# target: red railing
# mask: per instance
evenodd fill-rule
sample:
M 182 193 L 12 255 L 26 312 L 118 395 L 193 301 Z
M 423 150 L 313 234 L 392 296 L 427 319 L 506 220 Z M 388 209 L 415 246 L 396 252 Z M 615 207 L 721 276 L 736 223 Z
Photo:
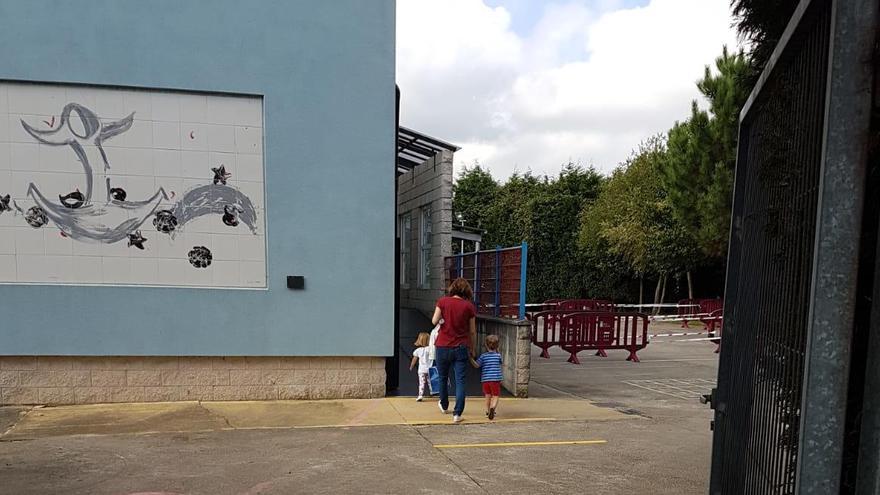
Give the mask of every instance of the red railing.
M 690 328 L 688 324 L 689 319 L 692 321 L 699 319 L 697 315 L 700 311 L 700 299 L 683 299 L 678 302 L 678 315 L 682 320 L 681 328 Z
M 558 346 L 570 354 L 568 361 L 579 365 L 578 353 L 587 350 L 595 350 L 599 356 L 607 357 L 606 350 L 629 350 L 628 361 L 639 362 L 637 351 L 645 348 L 648 343 L 648 316 L 640 313 L 615 313 L 606 311 L 592 312 L 557 310 L 536 313 L 532 319 L 533 328 L 532 341 L 536 346 L 542 349 L 541 357 L 549 358 L 548 348 Z
M 720 353 L 721 337 L 723 326 L 723 309 L 716 309 L 707 316 L 702 317 L 701 320 L 708 330 L 712 342 L 716 344 L 716 348 L 715 353 Z
M 701 299 L 698 301 L 700 313 L 706 314 L 710 314 L 718 310 L 723 309 L 723 299 L 717 298 L 715 299 Z
M 536 313 L 531 316 L 532 328 L 532 333 L 531 338 L 533 344 L 542 349 L 540 356 L 544 358 L 550 358 L 548 351 L 551 347 L 560 345 L 560 332 L 561 322 L 563 318 L 569 312 L 558 310 L 550 310 Z
M 573 299 L 558 302 L 557 309 L 561 310 L 576 311 L 608 311 L 612 312 L 615 310 L 614 303 L 608 300 L 588 299 Z

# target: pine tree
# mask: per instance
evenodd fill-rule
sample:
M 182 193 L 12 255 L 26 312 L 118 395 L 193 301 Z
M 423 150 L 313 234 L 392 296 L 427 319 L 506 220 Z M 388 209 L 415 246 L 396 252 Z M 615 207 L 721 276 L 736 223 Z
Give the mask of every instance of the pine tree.
M 755 68 L 759 71 L 763 68 L 781 37 L 793 13 L 800 2 L 799 0 L 732 0 L 732 9 L 740 36 L 747 41 L 751 48 L 750 54 Z
M 723 260 L 726 255 L 730 217 L 733 176 L 735 168 L 739 113 L 748 97 L 753 69 L 745 53 L 730 54 L 726 48 L 715 63 L 716 73 L 707 68 L 703 78 L 696 85 L 709 102 L 708 111 L 700 109 L 697 103 L 693 101 L 691 115 L 687 121 L 675 124 L 669 132 L 667 144 L 668 151 L 660 171 L 663 184 L 667 192 L 672 213 L 697 242 L 704 256 L 711 260 Z

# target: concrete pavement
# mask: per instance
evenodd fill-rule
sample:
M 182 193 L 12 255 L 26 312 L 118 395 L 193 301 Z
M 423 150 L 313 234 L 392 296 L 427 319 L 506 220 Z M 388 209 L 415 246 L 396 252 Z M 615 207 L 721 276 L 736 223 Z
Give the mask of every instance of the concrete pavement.
M 625 362 L 625 352 L 609 352 L 608 359 L 582 354 L 580 367 L 565 362 L 565 354 L 554 351 L 548 361 L 533 354 L 532 400 L 502 399 L 498 420 L 490 424 L 482 416 L 480 399 L 469 399 L 464 424 L 450 425 L 451 416 L 440 415 L 435 402 L 416 403 L 412 398 L 348 401 L 140 404 L 27 409 L 0 409 L 0 425 L 16 425 L 0 438 L 0 493 L 29 494 L 63 493 L 84 494 L 180 493 L 212 495 L 314 493 L 509 493 L 705 494 L 708 486 L 711 411 L 697 401 L 712 386 L 718 360 L 709 342 L 657 337 L 641 355 L 642 363 Z
M 367 400 L 202 402 L 112 404 L 67 406 L 11 411 L 8 415 L 15 423 L 0 436 L 0 442 L 72 435 L 103 435 L 181 432 L 204 432 L 243 429 L 344 427 L 406 425 L 449 424 L 453 416 L 440 414 L 435 400 L 417 402 L 411 398 L 386 398 Z M 554 421 L 567 420 L 602 421 L 629 419 L 626 415 L 611 409 L 594 406 L 585 400 L 563 399 L 504 399 L 496 422 Z M 490 422 L 482 413 L 483 398 L 469 398 L 464 418 L 466 423 L 476 424 Z

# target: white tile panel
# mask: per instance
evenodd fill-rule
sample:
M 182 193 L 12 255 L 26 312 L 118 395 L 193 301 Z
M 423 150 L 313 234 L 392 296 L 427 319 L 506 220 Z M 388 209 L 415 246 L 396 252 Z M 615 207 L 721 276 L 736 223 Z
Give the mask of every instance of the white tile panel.
M 0 254 L 0 281 L 11 282 L 18 281 L 17 274 L 16 258 L 14 255 L 4 254 Z M 235 272 L 236 280 L 238 279 L 238 271 L 236 266 Z
M 178 95 L 174 93 L 156 92 L 151 95 L 152 113 L 152 120 L 155 122 L 174 122 L 176 123 L 180 121 L 180 104 Z
M 262 128 L 256 127 L 235 127 L 235 149 L 236 153 L 247 154 L 262 154 Z
M 192 123 L 208 123 L 208 117 L 207 96 L 203 94 L 181 94 L 179 98 L 180 110 L 180 121 Z
M 225 152 L 231 153 L 236 151 L 235 137 L 236 139 L 235 127 L 228 125 L 221 125 L 211 124 L 207 126 L 208 128 L 208 148 L 210 151 Z
M 39 143 L 22 128 L 21 119 L 38 129 L 68 131 L 59 124 L 63 106 L 73 101 L 94 111 L 104 125 L 134 114 L 131 128 L 103 142 L 103 149 L 110 168 L 105 170 L 104 158 L 92 137 L 80 139 L 93 172 L 92 207 L 110 208 L 108 217 L 81 217 L 77 222 L 113 227 L 124 218 L 144 220 L 139 228 L 146 239 L 144 251 L 128 245 L 127 238 L 111 244 L 66 238 L 53 223 L 36 230 L 26 224 L 22 214 L 0 213 L 0 282 L 165 285 L 209 287 L 265 287 L 264 175 L 262 158 L 263 110 L 261 98 L 174 92 L 0 82 L 0 194 L 10 193 L 24 211 L 36 204 L 26 191 L 32 182 L 54 207 L 62 208 L 55 198 L 78 189 L 85 193 L 86 179 L 81 161 L 68 144 L 53 146 Z M 248 196 L 257 209 L 257 237 L 243 223 L 234 228 L 223 223 L 220 213 L 203 216 L 179 226 L 172 236 L 157 231 L 152 222 L 152 208 L 174 210 L 187 191 L 213 183 L 213 168 L 223 165 L 231 175 L 228 186 Z M 107 203 L 105 178 L 109 178 L 112 186 L 125 189 L 128 203 L 147 200 L 161 187 L 172 197 L 141 209 L 131 205 L 120 218 Z M 198 245 L 210 248 L 213 259 L 211 266 L 202 270 L 188 264 L 188 251 Z M 69 122 L 74 129 L 83 129 L 75 113 Z
M 152 150 L 152 156 L 154 173 L 158 177 L 181 177 L 181 150 Z
M 176 150 L 180 149 L 181 145 L 180 141 L 181 135 L 180 124 L 177 122 L 153 122 L 153 137 L 154 149 Z

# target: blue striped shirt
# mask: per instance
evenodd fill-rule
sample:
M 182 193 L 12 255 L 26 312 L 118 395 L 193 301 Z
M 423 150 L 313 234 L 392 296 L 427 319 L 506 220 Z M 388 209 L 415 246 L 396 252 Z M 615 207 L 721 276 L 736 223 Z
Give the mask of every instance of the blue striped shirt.
M 502 381 L 502 371 L 501 367 L 502 359 L 500 353 L 492 351 L 490 351 L 480 355 L 476 361 L 480 365 L 481 373 L 481 382 L 498 382 Z

